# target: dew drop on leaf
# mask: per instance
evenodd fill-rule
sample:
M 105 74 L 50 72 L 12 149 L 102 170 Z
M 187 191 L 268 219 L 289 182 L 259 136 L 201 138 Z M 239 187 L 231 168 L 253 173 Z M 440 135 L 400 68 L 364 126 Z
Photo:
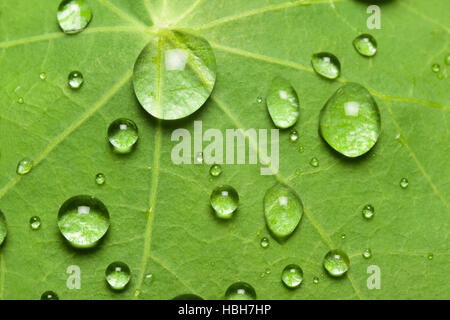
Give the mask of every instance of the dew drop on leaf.
M 270 246 L 270 242 L 268 238 L 267 237 L 263 237 L 260 242 L 260 246 L 263 248 L 268 248 Z
M 197 295 L 193 294 L 182 294 L 173 298 L 172 300 L 178 300 L 191 301 L 200 300 L 204 300 L 203 298 Z
M 445 63 L 446 65 L 450 65 L 450 54 L 448 54 L 445 58 Z
M 434 254 L 430 253 L 430 255 L 429 253 L 427 257 L 428 259 L 429 260 L 433 260 L 434 258 Z
M 371 57 L 375 55 L 377 51 L 377 43 L 374 37 L 368 34 L 362 34 L 354 39 L 353 44 L 358 53 L 359 53 L 364 56 Z
M 44 292 L 41 296 L 41 300 L 59 300 L 59 298 L 57 294 L 53 291 L 48 291 Z
M 336 92 L 327 102 L 321 111 L 320 116 L 320 133 L 323 139 L 337 152 L 348 157 L 358 157 L 368 152 L 376 143 L 381 132 L 381 121 L 379 109 L 373 97 L 365 88 L 358 84 L 354 83 L 348 83 L 336 91 Z
M 232 187 L 227 185 L 223 185 L 218 187 L 214 189 L 210 197 L 210 203 L 214 211 L 217 218 L 224 219 L 231 219 L 235 211 L 237 210 L 239 202 L 239 197 L 237 191 Z
M 315 71 L 320 75 L 326 78 L 331 79 L 335 79 L 339 77 L 341 68 L 340 62 L 336 56 L 330 53 L 326 52 L 320 52 L 322 53 L 317 53 L 312 56 L 311 63 Z
M 165 120 L 174 120 L 187 117 L 202 107 L 210 95 L 214 87 L 216 79 L 216 60 L 213 50 L 207 40 L 186 32 L 166 30 L 154 37 L 142 51 L 135 64 L 133 80 L 134 90 L 138 100 L 143 108 L 154 117 Z
M 436 63 L 432 65 L 432 71 L 436 73 L 440 71 L 440 65 Z
M 318 159 L 315 157 L 310 160 L 310 164 L 311 166 L 316 168 L 319 167 L 320 164 Z
M 403 190 L 404 189 L 408 188 L 409 184 L 409 182 L 407 178 L 402 178 L 400 181 L 400 186 Z
M 263 102 L 263 98 L 262 97 L 258 97 L 257 100 L 258 103 L 262 103 Z
M 298 140 L 299 136 L 298 137 L 298 132 L 296 130 L 292 130 L 290 133 L 289 137 L 290 139 L 290 141 L 295 142 Z
M 2 245 L 7 235 L 7 228 L 6 219 L 3 212 L 0 209 L 0 245 Z
M 32 216 L 34 217 L 31 217 L 29 222 L 30 224 L 31 229 L 33 230 L 37 230 L 39 229 L 41 225 L 41 221 L 40 217 L 36 216 Z
M 266 225 L 271 232 L 276 238 L 283 239 L 288 237 L 292 234 L 299 224 L 303 214 L 303 204 L 296 192 L 289 187 L 282 184 L 277 184 L 266 192 L 264 199 L 264 209 Z
M 364 207 L 362 210 L 362 214 L 364 218 L 369 220 L 373 218 L 375 214 L 375 210 L 373 206 L 369 204 L 365 206 Z
M 18 97 L 17 102 L 17 103 L 22 104 L 24 104 L 24 98 L 22 97 Z
M 98 173 L 95 178 L 95 181 L 97 185 L 103 185 L 105 183 L 106 179 L 105 175 L 101 173 Z
M 110 225 L 110 217 L 106 206 L 98 199 L 94 197 L 85 195 L 80 195 L 71 198 L 64 202 L 59 211 L 58 216 L 58 226 L 62 235 L 73 247 L 80 248 L 88 248 L 96 246 L 98 243 L 104 236 L 108 230 Z
M 225 297 L 226 300 L 256 300 L 256 293 L 253 287 L 249 284 L 245 282 L 237 282 L 233 284 L 226 290 Z
M 80 89 L 84 82 L 84 78 L 81 72 L 77 71 L 73 71 L 69 74 L 68 79 L 68 84 L 70 88 L 75 90 Z
M 313 279 L 313 283 L 316 284 L 320 283 L 319 282 L 319 278 L 315 276 Z
M 274 79 L 266 100 L 268 110 L 272 120 L 277 128 L 285 129 L 293 126 L 297 122 L 299 114 L 299 101 L 298 96 L 295 90 L 292 86 L 290 82 L 282 78 L 279 77 Z
M 220 165 L 216 164 L 212 165 L 209 172 L 211 176 L 216 177 L 220 176 L 222 173 L 222 169 Z
M 107 268 L 105 272 L 105 276 L 106 280 L 110 287 L 114 290 L 122 290 L 126 287 L 129 282 L 131 278 L 131 274 L 130 269 L 127 264 L 117 261 L 110 264 Z
M 20 161 L 19 162 L 16 171 L 16 173 L 20 175 L 24 175 L 28 173 L 32 170 L 33 165 L 33 161 L 27 158 L 25 158 Z
M 364 250 L 362 254 L 363 258 L 368 259 L 370 259 L 372 256 L 372 252 L 370 248 L 368 248 Z
M 113 149 L 117 153 L 122 154 L 126 154 L 131 152 L 139 137 L 138 129 L 135 123 L 131 120 L 122 118 L 116 120 L 111 123 L 108 129 L 108 139 Z
M 39 76 L 41 80 L 46 80 L 47 78 L 47 74 L 45 72 L 41 72 Z
M 300 266 L 299 266 L 295 264 L 291 264 L 287 266 L 286 266 L 283 271 L 281 277 L 281 279 L 283 283 L 286 287 L 291 289 L 298 288 L 301 284 L 303 280 L 303 271 Z
M 85 0 L 63 0 L 60 4 L 58 8 L 57 15 L 57 19 L 60 27 L 64 33 L 69 34 L 76 34 L 81 32 L 87 27 L 90 22 L 92 18 L 92 13 L 91 9 Z
M 331 276 L 335 277 L 339 277 L 345 274 L 349 269 L 350 265 L 350 261 L 346 253 L 340 249 L 336 249 L 328 252 L 324 258 L 323 265 L 325 269 Z

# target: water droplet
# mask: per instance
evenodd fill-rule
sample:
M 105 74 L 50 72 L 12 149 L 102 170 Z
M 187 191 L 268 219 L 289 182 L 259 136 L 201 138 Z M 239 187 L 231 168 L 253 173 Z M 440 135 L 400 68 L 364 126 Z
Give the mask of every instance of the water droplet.
M 17 174 L 22 175 L 24 175 L 28 173 L 32 170 L 33 165 L 33 161 L 27 158 L 24 158 L 19 162 L 16 170 Z
M 131 120 L 122 118 L 116 120 L 111 123 L 108 129 L 108 137 L 109 141 L 113 148 L 116 153 L 122 154 L 126 154 L 131 152 L 139 137 L 138 129 L 135 123 Z
M 89 248 L 95 246 L 103 237 L 109 229 L 110 223 L 110 219 L 108 211 L 104 204 L 101 201 L 94 197 L 85 195 L 80 195 L 71 198 L 64 202 L 59 211 L 58 216 L 58 225 L 61 233 L 68 241 L 71 245 L 77 248 Z
M 404 189 L 408 188 L 409 184 L 409 182 L 407 178 L 402 178 L 400 181 L 400 186 L 403 190 Z
M 149 273 L 151 274 L 146 274 L 144 278 L 144 282 L 146 285 L 150 285 L 153 282 L 154 278 L 153 274 Z
M 40 229 L 41 223 L 40 217 L 36 216 L 32 216 L 34 217 L 31 217 L 29 222 L 30 224 L 31 229 L 36 230 Z
M 326 78 L 331 79 L 335 79 L 339 77 L 340 73 L 341 66 L 339 61 L 337 57 L 330 53 L 324 52 L 320 52 L 322 53 L 317 53 L 312 56 L 311 62 L 314 69 L 318 74 Z
M 358 52 L 359 53 L 364 56 L 371 57 L 375 55 L 377 51 L 377 43 L 374 37 L 368 34 L 362 34 L 354 39 L 353 44 L 355 48 Z
M 381 121 L 379 109 L 373 97 L 365 88 L 358 84 L 354 83 L 348 83 L 336 91 L 336 93 L 330 98 L 321 111 L 320 116 L 320 133 L 323 139 L 336 151 L 348 157 L 358 157 L 368 152 L 376 143 L 381 132 Z
M 211 205 L 215 212 L 216 217 L 223 219 L 231 219 L 234 213 L 238 207 L 239 201 L 239 197 L 237 192 L 232 186 L 223 185 L 215 188 L 210 197 L 210 201 Z
M 250 284 L 243 282 L 236 282 L 229 287 L 226 292 L 225 297 L 226 300 L 256 300 L 256 293 L 254 289 Z
M 299 138 L 298 133 L 296 130 L 292 130 L 290 133 L 290 139 L 292 142 L 296 142 L 298 139 Z
M 173 298 L 172 300 L 178 300 L 191 301 L 200 300 L 204 300 L 203 298 L 197 295 L 193 294 L 182 294 Z
M 213 90 L 216 79 L 216 61 L 213 49 L 205 39 L 186 32 L 171 30 L 163 30 L 158 35 L 154 36 L 142 51 L 135 64 L 133 82 L 135 94 L 143 108 L 154 117 L 165 120 L 174 120 L 184 118 L 192 114 L 203 106 Z
M 372 256 L 372 252 L 370 248 L 368 248 L 364 250 L 362 254 L 363 258 L 368 259 L 370 259 Z
M 315 276 L 313 279 L 313 283 L 316 284 L 320 283 L 319 282 L 319 278 Z
M 299 114 L 299 100 L 296 92 L 289 81 L 282 78 L 275 78 L 273 82 L 266 100 L 269 113 L 276 127 L 283 129 L 291 127 L 297 122 Z
M 434 259 L 434 255 L 435 254 L 431 253 L 430 254 L 429 253 L 427 257 L 428 259 L 429 260 L 433 260 Z
M 69 74 L 68 79 L 68 83 L 70 88 L 75 90 L 80 88 L 83 84 L 84 82 L 84 78 L 81 72 L 77 71 L 73 71 Z
M 305 151 L 303 146 L 299 146 L 298 148 L 298 152 L 301 153 L 303 153 Z
M 0 245 L 2 245 L 7 235 L 7 228 L 6 219 L 3 212 L 0 209 Z
M 69 34 L 74 34 L 82 32 L 86 28 L 90 22 L 92 18 L 92 13 L 91 9 L 85 0 L 63 0 L 59 6 L 57 13 L 57 19 L 61 29 L 64 33 Z
M 39 76 L 41 80 L 46 80 L 47 78 L 47 74 L 44 72 L 40 73 L 40 76 Z
M 258 103 L 262 103 L 263 102 L 263 98 L 262 97 L 258 97 L 257 100 Z
M 448 54 L 445 58 L 445 63 L 446 65 L 450 65 L 450 54 Z
M 362 214 L 365 219 L 371 219 L 373 218 L 375 214 L 375 210 L 373 206 L 369 204 L 365 206 L 364 207 L 362 210 Z
M 441 80 L 445 78 L 446 77 L 444 73 L 442 72 L 440 72 L 437 76 L 438 79 Z
M 212 165 L 209 172 L 211 176 L 216 177 L 220 176 L 222 172 L 222 169 L 220 165 L 215 164 L 213 165 Z
M 303 280 L 303 272 L 299 265 L 293 264 L 292 264 L 285 267 L 282 273 L 281 279 L 284 285 L 289 288 L 293 289 L 294 288 L 298 288 L 302 282 Z
M 350 261 L 346 253 L 340 249 L 336 249 L 328 252 L 324 258 L 323 265 L 325 269 L 331 276 L 335 277 L 339 277 L 345 274 L 348 270 L 350 266 Z
M 440 71 L 440 65 L 436 63 L 432 65 L 432 71 L 436 73 Z
M 297 176 L 301 176 L 302 172 L 300 169 L 298 169 L 295 171 L 295 175 Z
M 17 102 L 17 103 L 22 104 L 24 104 L 24 98 L 22 97 L 18 97 Z
M 105 183 L 106 179 L 105 175 L 101 173 L 98 173 L 95 178 L 95 181 L 97 185 L 103 185 Z
M 292 234 L 299 224 L 303 214 L 303 208 L 302 201 L 294 190 L 287 186 L 281 184 L 277 184 L 266 192 L 264 199 L 264 208 L 265 218 L 267 226 L 274 236 L 280 239 L 288 238 Z
M 58 296 L 55 292 L 51 291 L 48 291 L 44 292 L 41 296 L 41 300 L 59 300 L 59 298 Z
M 317 168 L 315 167 L 319 167 L 320 164 L 318 159 L 314 157 L 314 159 L 313 157 L 310 161 L 310 164 L 311 166 Z
M 268 238 L 267 237 L 263 237 L 260 242 L 261 247 L 264 248 L 268 248 L 270 246 L 270 242 Z
M 117 261 L 110 264 L 107 268 L 105 274 L 106 280 L 112 289 L 117 290 L 123 290 L 129 282 L 131 277 L 131 273 L 128 265 L 122 262 Z

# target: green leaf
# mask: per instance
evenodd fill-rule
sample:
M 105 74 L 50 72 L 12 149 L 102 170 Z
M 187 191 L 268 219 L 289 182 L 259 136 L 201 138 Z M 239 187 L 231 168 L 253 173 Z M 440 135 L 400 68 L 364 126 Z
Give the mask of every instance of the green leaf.
M 450 298 L 446 284 L 450 282 L 449 202 L 450 196 L 448 67 L 444 62 L 449 52 L 449 1 L 394 0 L 381 2 L 381 30 L 366 30 L 368 2 L 353 0 L 290 1 L 286 0 L 176 0 L 166 1 L 88 0 L 94 16 L 86 31 L 72 37 L 61 32 L 55 17 L 60 0 L 42 0 L 30 5 L 30 0 L 2 1 L 0 21 L 0 204 L 8 223 L 8 235 L 0 250 L 0 299 L 37 299 L 47 290 L 55 291 L 61 299 L 169 299 L 182 294 L 194 294 L 207 299 L 221 299 L 230 285 L 241 280 L 252 285 L 259 299 L 349 299 Z M 215 53 L 218 75 L 214 91 L 204 106 L 188 118 L 174 122 L 159 121 L 143 111 L 134 94 L 132 82 L 133 67 L 141 51 L 161 29 L 189 30 L 209 41 Z M 171 160 L 173 130 L 184 127 L 193 134 L 194 120 L 203 120 L 203 129 L 273 129 L 265 104 L 256 102 L 268 92 L 272 79 L 279 76 L 289 80 L 299 95 L 301 119 L 295 126 L 300 139 L 292 144 L 288 132 L 280 132 L 280 170 L 276 176 L 261 176 L 258 165 L 222 165 L 223 173 L 210 182 L 209 165 L 174 165 Z M 338 156 L 318 135 L 319 112 L 331 95 L 348 81 L 360 83 L 373 95 L 380 109 L 383 131 L 377 144 L 366 156 L 353 160 Z M 82 193 L 97 197 L 107 206 L 112 221 L 109 231 L 99 246 L 88 251 L 75 250 L 64 241 L 57 227 L 58 210 L 65 200 Z M 298 193 L 304 205 L 304 217 L 294 234 L 284 244 L 271 240 L 269 248 L 260 248 L 261 237 L 270 237 L 264 221 L 263 200 L 265 191 L 277 182 L 284 182 Z M 126 156 L 113 153 L 105 136 L 110 122 L 123 117 L 135 121 L 139 129 L 139 141 L 134 151 Z M 232 221 L 219 221 L 212 214 L 208 198 L 216 185 L 232 185 L 239 193 L 240 207 Z M 318 76 L 310 66 L 312 54 L 329 51 L 338 57 L 342 67 L 339 79 L 331 81 Z M 112 261 L 122 261 L 130 267 L 133 278 L 124 291 L 114 292 L 105 284 L 104 271 Z M 346 251 L 352 266 L 342 279 L 331 279 L 322 266 L 323 258 L 333 247 Z M 351 43 L 360 33 L 370 33 L 378 41 L 377 55 L 371 58 L 360 56 Z M 304 271 L 304 281 L 298 290 L 285 289 L 280 278 L 283 269 L 294 262 Z M 66 268 L 75 265 L 81 268 L 81 289 L 68 289 Z M 368 266 L 377 265 L 381 272 L 381 290 L 367 288 Z M 68 73 L 77 69 L 86 80 L 80 90 L 72 91 L 67 84 Z M 22 177 L 16 174 L 17 163 L 26 157 L 34 161 L 33 170 Z M 372 220 L 365 220 L 360 212 L 367 203 L 374 206 L 376 214 Z M 42 222 L 39 230 L 30 230 L 29 218 L 38 215 Z M 105 174 L 106 182 L 101 187 L 94 182 L 98 172 Z M 398 185 L 402 177 L 408 178 L 409 186 L 404 190 Z M 372 249 L 372 258 L 364 259 L 361 254 L 367 248 Z M 316 169 L 308 163 L 315 156 L 321 164 Z M 430 70 L 433 63 L 441 64 L 440 74 Z M 259 277 L 268 268 L 271 275 Z

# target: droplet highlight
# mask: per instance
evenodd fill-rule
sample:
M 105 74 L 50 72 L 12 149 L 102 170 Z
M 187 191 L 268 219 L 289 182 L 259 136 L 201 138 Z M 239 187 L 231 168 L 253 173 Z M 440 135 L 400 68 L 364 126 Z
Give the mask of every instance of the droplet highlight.
M 399 181 L 401 182 L 399 183 L 401 188 L 404 189 L 408 188 L 409 184 L 409 182 L 407 178 L 403 178 Z
M 70 88 L 75 90 L 80 89 L 84 82 L 84 78 L 81 72 L 77 71 L 73 71 L 69 74 L 68 79 L 68 84 Z
M 59 300 L 59 298 L 57 294 L 53 291 L 48 291 L 44 292 L 41 296 L 41 300 Z

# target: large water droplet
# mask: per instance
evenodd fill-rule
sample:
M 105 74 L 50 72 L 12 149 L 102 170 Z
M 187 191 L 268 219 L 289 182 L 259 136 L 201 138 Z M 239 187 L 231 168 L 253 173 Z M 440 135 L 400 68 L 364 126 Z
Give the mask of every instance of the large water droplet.
M 109 141 L 113 148 L 116 153 L 123 154 L 130 153 L 138 140 L 139 137 L 137 125 L 131 120 L 122 118 L 116 120 L 111 123 L 108 129 L 108 137 Z
M 28 173 L 32 170 L 33 165 L 33 161 L 27 158 L 24 158 L 19 162 L 16 170 L 17 174 L 22 175 L 24 175 Z
M 94 197 L 85 195 L 80 195 L 68 199 L 61 207 L 58 214 L 58 225 L 61 233 L 68 241 L 73 246 L 79 248 L 89 248 L 95 246 L 108 230 L 110 225 L 110 220 L 108 211 L 104 204 L 101 201 Z
M 331 79 L 335 79 L 339 77 L 340 73 L 341 66 L 339 61 L 337 57 L 330 53 L 326 52 L 320 52 L 322 53 L 317 53 L 312 56 L 311 62 L 314 69 L 318 74 L 326 78 Z
M 239 201 L 239 197 L 237 191 L 231 186 L 224 185 L 216 188 L 212 193 L 210 197 L 210 201 L 211 205 L 214 210 L 217 217 L 221 219 L 230 219 L 238 207 Z
M 303 272 L 299 265 L 293 264 L 292 264 L 285 267 L 282 273 L 281 279 L 283 283 L 286 287 L 291 288 L 291 289 L 299 287 L 303 280 Z
M 323 265 L 325 269 L 331 276 L 335 277 L 339 277 L 345 274 L 348 270 L 350 266 L 350 261 L 346 253 L 340 249 L 336 249 L 328 252 L 324 258 Z
M 24 104 L 24 98 L 22 97 L 18 97 L 17 102 L 20 104 Z
M 300 199 L 294 190 L 282 184 L 277 184 L 266 192 L 264 199 L 264 204 L 265 218 L 267 226 L 274 236 L 280 239 L 286 238 L 292 234 L 297 227 L 303 215 L 303 206 Z
M 74 34 L 82 32 L 86 28 L 90 22 L 92 18 L 92 13 L 91 9 L 85 0 L 63 0 L 59 6 L 57 13 L 57 19 L 61 29 L 64 33 L 69 34 Z
M 32 216 L 34 217 L 31 217 L 29 222 L 30 224 L 31 229 L 33 230 L 37 230 L 39 229 L 41 225 L 41 221 L 40 217 L 36 216 Z
M 203 298 L 197 295 L 193 294 L 182 294 L 173 298 L 172 300 L 178 300 L 191 301 L 200 300 L 204 300 Z
M 126 287 L 129 282 L 131 277 L 131 273 L 129 268 L 127 264 L 122 262 L 118 261 L 110 264 L 107 268 L 105 272 L 105 276 L 106 280 L 111 288 L 115 290 L 122 290 Z
M 220 165 L 216 164 L 215 164 L 211 166 L 210 171 L 209 171 L 211 176 L 216 177 L 220 176 L 222 172 L 222 169 Z
M 354 39 L 353 44 L 355 48 L 360 54 L 364 56 L 371 57 L 375 55 L 377 51 L 377 43 L 374 37 L 368 34 L 362 34 Z
M 133 82 L 136 95 L 140 103 L 145 110 L 156 118 L 167 120 L 181 119 L 190 115 L 199 109 L 206 101 L 212 92 L 216 79 L 216 62 L 213 50 L 206 40 L 186 32 L 166 30 L 155 36 L 143 50 L 135 64 Z
M 299 114 L 299 100 L 296 92 L 289 81 L 282 78 L 275 78 L 272 83 L 272 85 L 266 100 L 269 113 L 276 127 L 283 129 L 291 127 L 297 122 Z
M 44 292 L 41 296 L 41 300 L 59 300 L 59 298 L 57 294 L 53 291 L 48 291 Z
M 7 235 L 7 228 L 6 219 L 2 211 L 0 209 L 0 245 L 2 245 Z
M 381 121 L 379 109 L 374 99 L 368 91 L 360 85 L 355 83 L 348 83 L 336 91 L 336 92 L 328 101 L 323 108 L 320 114 L 320 133 L 324 140 L 336 151 L 348 157 L 357 157 L 362 155 L 369 151 L 376 143 L 381 132 Z
M 404 189 L 408 188 L 409 184 L 409 182 L 407 178 L 402 178 L 400 181 L 400 186 L 403 190 Z
M 81 72 L 77 71 L 73 71 L 69 74 L 68 79 L 68 83 L 70 88 L 75 90 L 81 88 L 84 82 L 84 78 Z
M 232 284 L 227 290 L 225 296 L 226 300 L 256 300 L 256 293 L 254 289 L 250 284 L 243 282 L 239 282 Z
M 373 218 L 375 214 L 375 210 L 373 206 L 369 204 L 365 206 L 364 207 L 362 210 L 362 214 L 365 219 L 371 219 Z

